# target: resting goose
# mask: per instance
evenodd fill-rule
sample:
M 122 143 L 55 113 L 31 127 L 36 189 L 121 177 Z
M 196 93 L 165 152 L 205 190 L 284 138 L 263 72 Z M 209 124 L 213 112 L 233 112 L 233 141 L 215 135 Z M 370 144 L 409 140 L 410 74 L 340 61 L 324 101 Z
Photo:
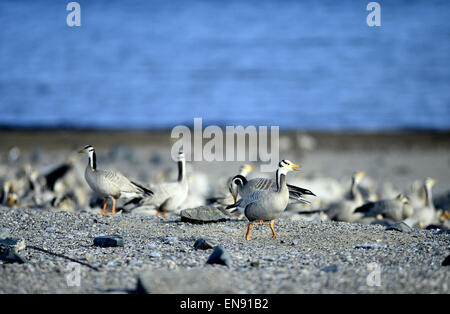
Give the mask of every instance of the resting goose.
M 186 175 L 186 162 L 184 153 L 180 151 L 177 156 L 178 172 L 178 177 L 177 181 L 173 182 L 169 182 L 161 183 L 152 187 L 154 194 L 148 197 L 143 200 L 143 205 L 150 205 L 155 206 L 158 211 L 157 213 L 158 217 L 161 213 L 166 216 L 168 211 L 173 211 L 179 208 L 183 203 L 186 199 L 188 195 L 188 181 Z

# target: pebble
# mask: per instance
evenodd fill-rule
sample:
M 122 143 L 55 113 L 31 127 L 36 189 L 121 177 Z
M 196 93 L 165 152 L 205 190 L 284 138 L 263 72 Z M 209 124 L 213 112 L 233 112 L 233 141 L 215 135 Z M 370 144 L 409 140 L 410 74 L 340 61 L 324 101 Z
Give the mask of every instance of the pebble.
M 365 243 L 363 244 L 358 245 L 354 248 L 372 249 L 377 248 L 387 248 L 387 246 L 386 244 L 374 243 Z
M 397 222 L 399 223 L 395 223 L 389 226 L 384 230 L 388 231 L 392 230 L 394 231 L 403 232 L 407 233 L 412 231 L 412 228 L 405 223 L 403 222 Z
M 21 238 L 3 238 L 5 239 L 0 239 L 0 252 L 6 251 L 7 250 L 11 250 L 15 252 L 19 252 L 21 250 L 25 249 L 26 245 L 25 240 Z
M 151 251 L 149 254 L 150 257 L 153 258 L 157 258 L 161 257 L 161 254 L 157 251 Z
M 205 250 L 212 249 L 215 245 L 215 243 L 209 239 L 207 238 L 200 238 L 196 240 L 194 244 L 194 248 L 197 250 Z
M 105 236 L 99 236 L 94 238 L 94 244 L 95 246 L 104 247 L 122 247 L 124 246 L 124 242 L 122 237 L 118 235 L 107 235 Z
M 231 267 L 232 263 L 231 257 L 229 254 L 222 246 L 218 245 L 219 246 L 215 246 L 212 253 L 209 257 L 206 263 L 207 264 L 215 264 L 224 265 L 230 267 Z
M 8 237 L 10 237 L 11 233 L 10 235 L 10 229 L 6 228 L 0 228 L 0 239 L 4 239 Z
M 259 267 L 260 263 L 259 261 L 252 261 L 251 263 L 250 261 L 250 266 L 255 267 Z
M 333 272 L 331 273 L 334 273 L 338 271 L 338 266 L 335 264 L 331 265 L 325 267 L 320 270 L 327 273 Z
M 172 237 L 167 237 L 164 239 L 164 243 L 167 244 L 174 244 L 178 242 L 179 242 L 179 238 L 178 237 L 174 237 L 170 236 Z

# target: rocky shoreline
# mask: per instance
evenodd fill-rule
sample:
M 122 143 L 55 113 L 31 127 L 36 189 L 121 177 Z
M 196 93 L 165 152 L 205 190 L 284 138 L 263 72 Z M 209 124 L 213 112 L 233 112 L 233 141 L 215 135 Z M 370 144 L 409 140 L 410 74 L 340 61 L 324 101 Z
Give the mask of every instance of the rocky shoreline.
M 7 231 L 10 237 L 24 239 L 26 246 L 17 252 L 28 262 L 21 264 L 0 264 L 0 293 L 132 293 L 136 292 L 161 293 L 449 293 L 449 267 L 441 265 L 449 254 L 450 240 L 448 231 L 413 229 L 409 232 L 387 231 L 381 225 L 366 225 L 341 222 L 328 222 L 281 219 L 276 223 L 279 239 L 272 239 L 270 231 L 263 227 L 254 228 L 252 241 L 245 241 L 244 237 L 246 222 L 232 218 L 220 223 L 194 224 L 183 222 L 176 215 L 164 218 L 127 215 L 100 215 L 50 210 L 0 208 L 0 228 Z M 198 238 L 207 238 L 215 244 L 221 245 L 230 257 L 230 265 L 206 265 L 213 251 L 212 247 L 205 250 L 193 248 Z M 103 247 L 94 245 L 94 237 L 118 234 L 123 240 L 123 246 Z M 74 264 L 80 264 L 80 286 L 69 286 L 67 277 L 74 269 Z M 379 268 L 379 286 L 370 282 L 371 275 L 375 279 Z

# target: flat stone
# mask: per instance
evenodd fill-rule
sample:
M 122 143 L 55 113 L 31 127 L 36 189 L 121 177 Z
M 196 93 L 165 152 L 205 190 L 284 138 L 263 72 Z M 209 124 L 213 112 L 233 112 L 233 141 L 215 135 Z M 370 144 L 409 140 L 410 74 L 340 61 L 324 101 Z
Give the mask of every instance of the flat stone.
M 363 244 L 358 245 L 354 248 L 372 249 L 381 248 L 387 248 L 387 246 L 386 244 L 372 243 L 365 243 Z
M 25 249 L 26 245 L 25 240 L 21 238 L 12 238 L 6 237 L 8 238 L 0 239 L 0 253 L 7 250 L 11 250 L 15 252 L 19 252 L 21 250 Z
M 124 246 L 124 242 L 122 237 L 118 235 L 108 235 L 104 236 L 99 236 L 94 238 L 94 246 L 105 247 L 122 247 Z
M 211 240 L 207 238 L 200 238 L 196 240 L 194 244 L 194 248 L 198 250 L 205 250 L 212 249 L 216 244 Z
M 391 230 L 400 232 L 404 232 L 407 233 L 412 231 L 412 228 L 403 222 L 399 222 L 391 225 L 386 228 L 385 231 L 389 231 Z
M 334 273 L 338 271 L 338 266 L 335 264 L 331 265 L 325 267 L 320 270 L 327 273 Z
M 136 293 L 169 294 L 228 294 L 237 292 L 231 282 L 231 276 L 229 272 L 216 268 L 201 268 L 203 269 L 179 270 L 146 271 L 139 276 L 136 289 Z
M 224 265 L 228 267 L 231 267 L 232 263 L 231 257 L 229 254 L 223 247 L 219 245 L 220 246 L 215 246 L 213 251 L 211 255 L 209 257 L 206 263 L 207 264 L 215 264 Z
M 180 212 L 182 222 L 197 223 L 197 224 L 208 223 L 222 222 L 227 220 L 229 218 L 220 211 L 220 210 L 213 206 L 200 206 L 200 207 L 185 209 Z

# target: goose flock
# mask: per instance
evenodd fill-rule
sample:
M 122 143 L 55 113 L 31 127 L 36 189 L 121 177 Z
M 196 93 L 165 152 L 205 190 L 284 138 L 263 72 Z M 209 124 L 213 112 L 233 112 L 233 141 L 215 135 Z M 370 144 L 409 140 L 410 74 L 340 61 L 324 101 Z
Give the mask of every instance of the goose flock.
M 255 165 L 243 164 L 236 173 L 230 173 L 225 179 L 219 178 L 211 182 L 205 174 L 188 167 L 184 153 L 181 149 L 176 156 L 177 167 L 172 167 L 166 173 L 162 172 L 153 177 L 153 181 L 139 171 L 139 179 L 131 178 L 118 171 L 105 170 L 97 167 L 97 156 L 94 146 L 88 145 L 78 152 L 87 154 L 88 162 L 84 169 L 78 157 L 70 156 L 64 163 L 36 170 L 28 162 L 16 167 L 0 164 L 0 204 L 7 207 L 52 208 L 71 211 L 82 210 L 89 212 L 96 211 L 101 214 L 142 214 L 162 216 L 177 215 L 184 209 L 206 205 L 226 211 L 232 217 L 248 221 L 245 238 L 249 241 L 252 225 L 269 225 L 273 238 L 277 237 L 274 227 L 275 220 L 283 215 L 291 218 L 330 220 L 358 223 L 388 225 L 398 222 L 403 222 L 411 227 L 450 229 L 449 198 L 440 197 L 438 203 L 433 203 L 432 188 L 436 181 L 432 178 L 416 181 L 403 191 L 397 190 L 387 182 L 380 186 L 363 171 L 354 172 L 349 179 L 349 185 L 339 182 L 332 178 L 295 176 L 287 177 L 288 172 L 299 170 L 300 166 L 286 159 L 281 160 L 272 178 L 251 176 L 255 169 Z M 176 168 L 178 175 L 176 181 L 170 178 Z M 112 202 L 111 211 L 107 210 L 108 199 Z

